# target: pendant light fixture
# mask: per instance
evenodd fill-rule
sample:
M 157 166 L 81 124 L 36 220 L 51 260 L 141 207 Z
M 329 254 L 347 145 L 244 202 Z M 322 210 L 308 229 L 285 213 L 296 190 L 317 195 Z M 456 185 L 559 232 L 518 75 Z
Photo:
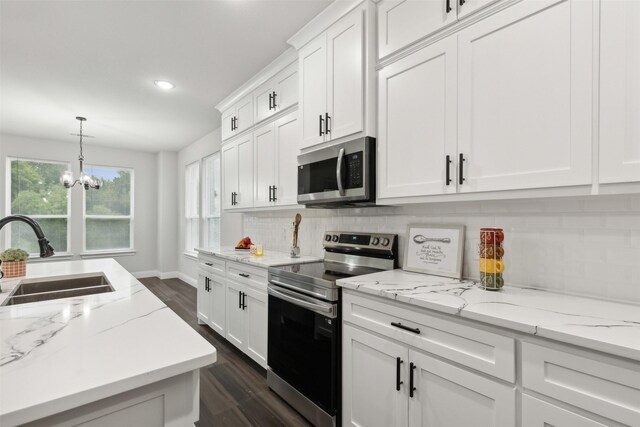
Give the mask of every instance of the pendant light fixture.
M 64 171 L 59 179 L 66 189 L 74 187 L 77 183 L 83 186 L 85 190 L 94 189 L 99 189 L 102 185 L 102 181 L 94 178 L 89 175 L 85 174 L 83 167 L 84 160 L 83 151 L 83 137 L 91 137 L 87 135 L 83 135 L 82 125 L 86 118 L 77 116 L 76 118 L 80 123 L 80 130 L 79 134 L 71 134 L 80 137 L 80 154 L 78 158 L 80 166 L 80 174 L 79 179 L 74 180 L 72 171 Z

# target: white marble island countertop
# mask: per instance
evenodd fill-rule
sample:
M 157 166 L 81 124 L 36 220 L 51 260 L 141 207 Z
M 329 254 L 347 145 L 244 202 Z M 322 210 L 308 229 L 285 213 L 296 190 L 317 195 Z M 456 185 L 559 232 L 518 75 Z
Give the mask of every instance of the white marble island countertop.
M 216 350 L 194 330 L 113 259 L 90 260 L 28 264 L 27 279 L 103 272 L 115 290 L 108 293 L 0 307 L 0 426 L 10 426 L 35 420 L 206 366 L 216 361 Z M 2 288 L 0 299 L 4 300 L 19 280 L 9 279 L 0 281 Z
M 340 280 L 336 283 L 341 287 L 387 298 L 417 306 L 559 341 L 640 361 L 640 306 L 592 299 L 527 288 L 505 287 L 499 291 L 486 291 L 474 282 L 403 271 L 398 269 Z
M 239 262 L 266 268 L 276 266 L 292 264 L 301 264 L 322 261 L 322 259 L 317 257 L 303 255 L 297 258 L 291 258 L 289 253 L 272 251 L 265 247 L 264 256 L 251 256 L 248 250 L 237 250 L 230 246 L 222 246 L 220 247 L 215 247 L 197 248 L 196 250 L 201 253 L 207 255 L 212 255 L 232 261 Z

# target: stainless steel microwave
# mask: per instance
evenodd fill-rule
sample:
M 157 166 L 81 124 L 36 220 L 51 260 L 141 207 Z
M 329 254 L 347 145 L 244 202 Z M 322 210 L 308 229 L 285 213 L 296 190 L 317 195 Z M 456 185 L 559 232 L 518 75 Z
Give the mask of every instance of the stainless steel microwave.
M 369 137 L 363 137 L 298 156 L 298 203 L 308 207 L 327 208 L 356 207 L 371 206 L 375 205 L 375 188 L 376 176 L 375 171 L 376 159 L 375 138 Z

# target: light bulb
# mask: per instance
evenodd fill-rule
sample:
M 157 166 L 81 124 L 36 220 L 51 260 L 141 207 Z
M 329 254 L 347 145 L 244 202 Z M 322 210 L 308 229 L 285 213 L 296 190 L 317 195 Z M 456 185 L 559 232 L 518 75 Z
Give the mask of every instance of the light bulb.
M 60 180 L 63 185 L 68 189 L 73 181 L 73 173 L 70 171 L 64 171 L 61 175 Z

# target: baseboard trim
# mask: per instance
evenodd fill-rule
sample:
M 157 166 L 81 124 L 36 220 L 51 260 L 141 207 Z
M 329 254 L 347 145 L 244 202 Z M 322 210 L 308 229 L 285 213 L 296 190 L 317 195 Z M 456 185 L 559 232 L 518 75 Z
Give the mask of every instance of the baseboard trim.
M 167 279 L 174 278 L 178 278 L 180 274 L 180 272 L 176 271 L 170 271 L 168 272 L 160 272 L 159 276 L 157 276 L 161 279 Z
M 178 278 L 183 281 L 194 287 L 197 287 L 197 279 L 195 279 L 183 273 L 179 272 L 178 274 Z
M 158 277 L 160 273 L 156 270 L 148 270 L 150 271 L 146 271 L 132 272 L 131 274 L 136 278 Z

